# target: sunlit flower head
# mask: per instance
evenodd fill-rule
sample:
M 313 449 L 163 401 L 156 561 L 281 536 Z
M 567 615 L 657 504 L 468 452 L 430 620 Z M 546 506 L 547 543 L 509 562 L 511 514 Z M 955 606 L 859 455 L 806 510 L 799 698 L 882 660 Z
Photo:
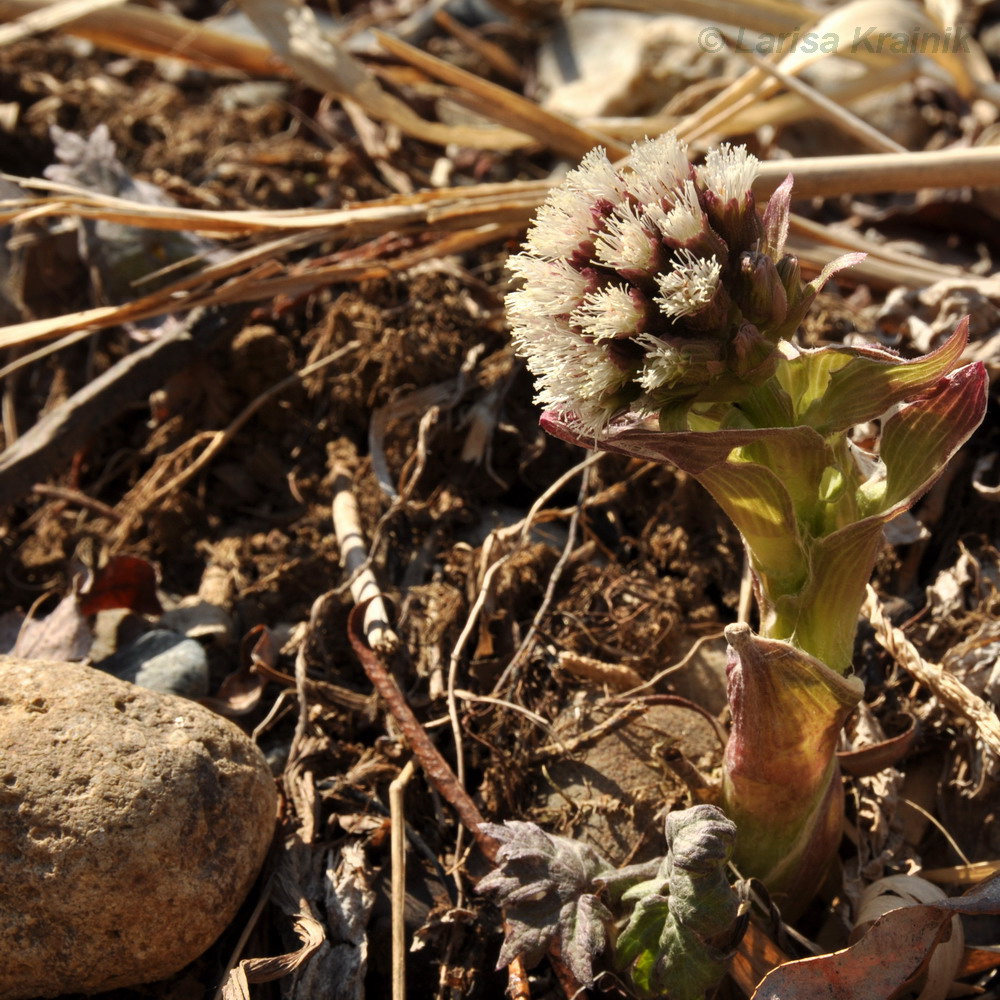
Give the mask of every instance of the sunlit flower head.
M 686 145 L 672 133 L 633 145 L 626 165 L 616 170 L 602 149 L 592 149 L 552 192 L 538 212 L 522 250 L 509 260 L 509 269 L 520 286 L 505 300 L 515 347 L 536 379 L 536 401 L 588 436 L 599 437 L 613 418 L 630 410 L 642 414 L 695 403 L 700 399 L 736 401 L 773 371 L 779 340 L 792 335 L 819 286 L 803 284 L 795 259 L 782 252 L 790 199 L 790 180 L 777 190 L 762 218 L 751 193 L 760 163 L 744 148 L 727 145 L 708 151 L 701 166 L 692 168 Z

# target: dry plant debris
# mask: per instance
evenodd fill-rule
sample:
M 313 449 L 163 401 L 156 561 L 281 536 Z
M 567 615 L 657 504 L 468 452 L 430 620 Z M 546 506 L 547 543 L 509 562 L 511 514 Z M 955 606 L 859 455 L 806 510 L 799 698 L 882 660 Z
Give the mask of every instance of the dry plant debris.
M 796 189 L 787 245 L 810 278 L 843 252 L 869 256 L 824 292 L 800 333 L 802 344 L 879 342 L 911 357 L 935 348 L 970 314 L 969 359 L 1000 370 L 998 23 L 993 4 L 962 10 L 884 0 L 824 6 L 787 1 L 587 4 L 609 19 L 643 18 L 637 37 L 685 37 L 670 53 L 691 71 L 620 80 L 613 114 L 578 116 L 549 103 L 535 73 L 542 45 L 572 61 L 570 14 L 543 3 L 347 4 L 331 15 L 300 3 L 240 4 L 257 33 L 247 36 L 223 6 L 0 0 L 0 393 L 4 651 L 75 659 L 126 648 L 154 625 L 202 643 L 212 679 L 206 706 L 237 721 L 264 749 L 281 793 L 281 831 L 261 881 L 215 947 L 174 978 L 109 994 L 109 1000 L 394 996 L 542 999 L 582 995 L 557 946 L 531 971 L 516 962 L 494 973 L 505 935 L 500 911 L 473 891 L 496 848 L 479 822 L 528 821 L 568 837 L 613 818 L 626 840 L 649 848 L 648 802 L 694 803 L 713 753 L 688 754 L 659 720 L 680 717 L 678 693 L 700 709 L 698 730 L 725 735 L 718 636 L 736 619 L 743 572 L 740 540 L 688 475 L 619 456 L 588 458 L 539 432 L 530 383 L 508 344 L 505 264 L 555 180 L 598 144 L 618 159 L 634 140 L 676 129 L 698 155 L 721 141 L 746 142 L 763 161 L 755 192 L 763 202 L 792 170 Z M 839 873 L 793 926 L 750 890 L 745 929 L 716 997 L 815 996 L 836 977 L 860 999 L 894 995 L 906 981 L 950 995 L 999 996 L 996 918 L 968 921 L 961 961 L 928 987 L 923 964 L 957 914 L 992 905 L 1000 850 L 997 818 L 1000 578 L 997 423 L 991 417 L 880 553 L 853 666 L 867 692 L 841 743 L 848 807 Z M 951 896 L 892 912 L 857 944 L 849 941 L 869 885 L 921 873 Z M 592 761 L 626 757 L 643 781 L 643 808 L 610 800 Z M 103 153 L 103 183 L 64 171 L 55 146 L 73 140 Z M 729 68 L 724 79 L 697 78 L 710 44 Z M 116 271 L 108 249 L 137 246 L 143 267 Z M 567 773 L 587 774 L 585 794 L 552 787 Z M 354 605 L 378 591 L 382 605 L 365 625 Z M 877 988 L 872 959 L 897 954 Z M 657 53 L 647 46 L 630 65 L 649 68 Z

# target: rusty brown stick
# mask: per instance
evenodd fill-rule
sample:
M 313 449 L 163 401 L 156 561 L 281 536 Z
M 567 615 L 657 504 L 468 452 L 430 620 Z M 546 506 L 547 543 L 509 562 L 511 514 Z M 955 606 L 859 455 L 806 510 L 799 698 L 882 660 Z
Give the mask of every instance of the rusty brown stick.
M 352 608 L 348 623 L 349 640 L 367 675 L 399 725 L 405 738 L 428 778 L 437 790 L 453 807 L 464 825 L 469 829 L 483 853 L 493 862 L 500 845 L 480 827 L 486 821 L 471 798 L 458 781 L 452 769 L 432 741 L 406 701 L 397 683 L 378 657 L 367 645 L 362 636 L 364 616 L 368 601 Z

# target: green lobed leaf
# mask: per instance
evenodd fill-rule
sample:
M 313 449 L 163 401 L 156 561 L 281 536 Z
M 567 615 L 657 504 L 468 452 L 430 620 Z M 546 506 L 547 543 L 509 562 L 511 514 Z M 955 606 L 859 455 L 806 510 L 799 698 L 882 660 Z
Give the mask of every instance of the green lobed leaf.
M 620 934 L 616 944 L 616 964 L 622 968 L 628 968 L 631 979 L 641 992 L 649 992 L 652 988 L 653 968 L 662 949 L 661 938 L 671 919 L 668 896 L 652 892 L 636 902 L 627 924 Z

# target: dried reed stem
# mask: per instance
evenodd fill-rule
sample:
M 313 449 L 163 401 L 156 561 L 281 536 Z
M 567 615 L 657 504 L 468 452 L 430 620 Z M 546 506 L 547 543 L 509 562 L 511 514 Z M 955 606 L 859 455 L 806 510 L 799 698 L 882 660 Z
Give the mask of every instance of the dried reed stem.
M 1000 721 L 992 708 L 982 699 L 969 690 L 960 680 L 937 664 L 925 661 L 899 628 L 895 627 L 887 620 L 879 598 L 870 584 L 862 611 L 874 627 L 878 643 L 917 681 L 927 687 L 942 704 L 974 725 L 981 740 L 995 754 L 1000 757 Z

